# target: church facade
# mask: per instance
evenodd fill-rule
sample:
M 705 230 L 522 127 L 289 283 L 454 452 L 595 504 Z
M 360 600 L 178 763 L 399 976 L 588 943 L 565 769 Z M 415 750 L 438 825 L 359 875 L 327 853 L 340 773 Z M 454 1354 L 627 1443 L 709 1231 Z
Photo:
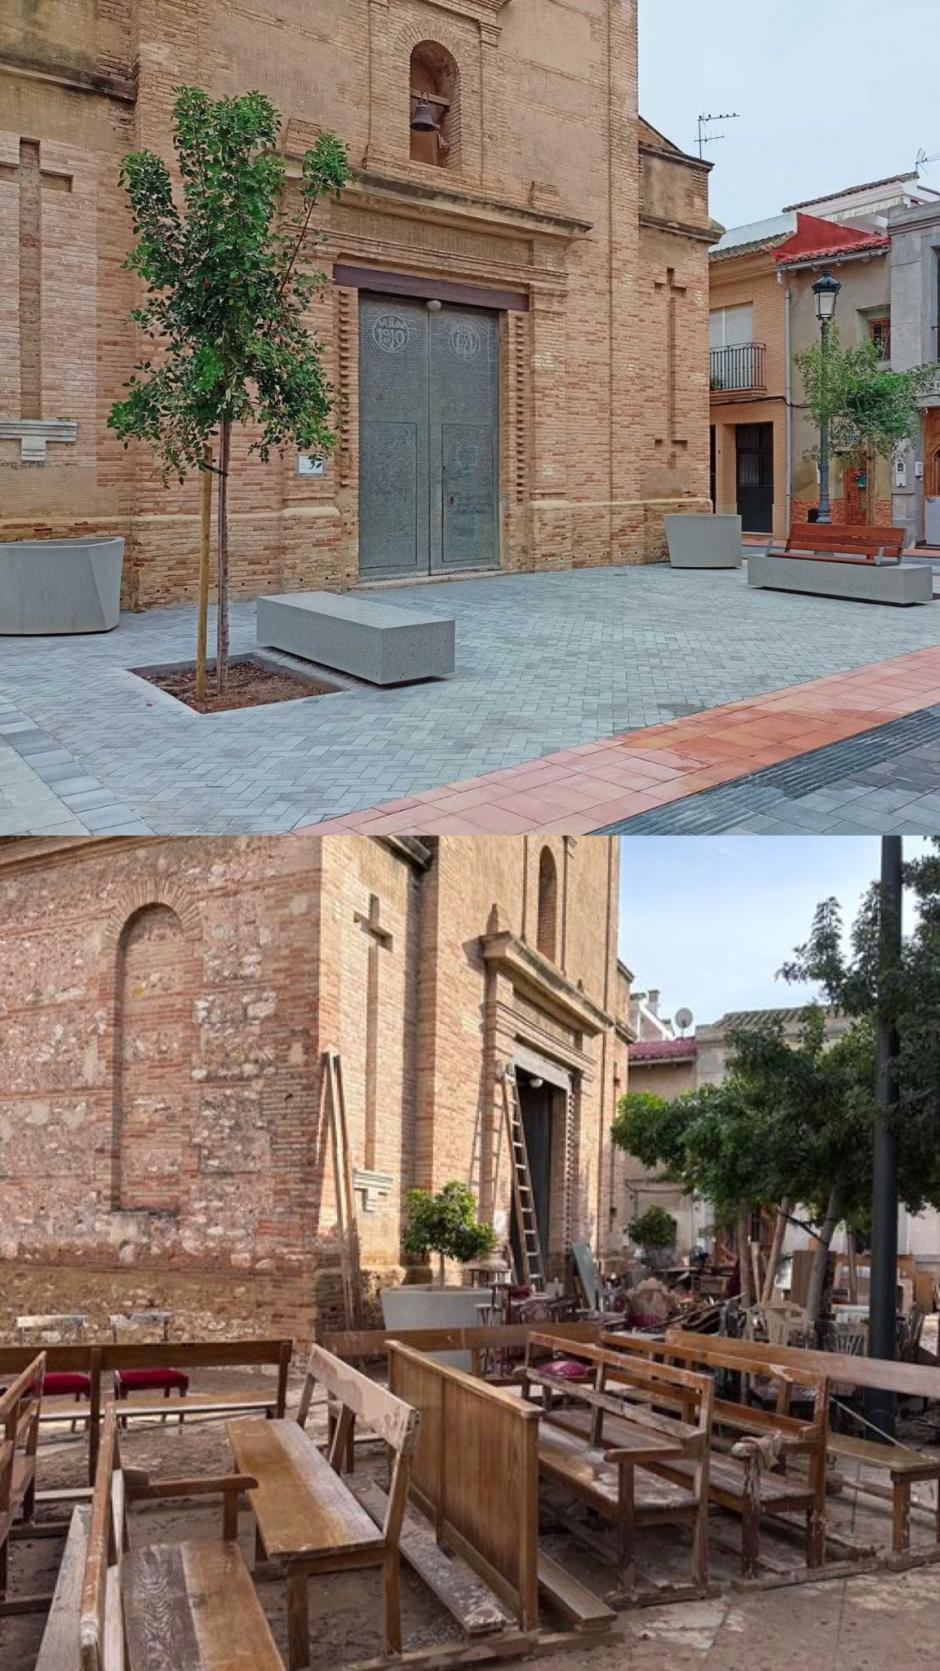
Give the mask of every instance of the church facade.
M 302 1339 L 342 1317 L 340 1258 L 325 1053 L 338 1052 L 345 1094 L 349 1155 L 360 1230 L 364 1297 L 401 1276 L 403 1200 L 407 1188 L 466 1181 L 504 1244 L 513 1235 L 512 1185 L 503 1098 L 507 1067 L 518 1085 L 546 1274 L 561 1276 L 571 1243 L 587 1238 L 600 1253 L 619 1246 L 624 1187 L 608 1135 L 627 1069 L 617 970 L 618 842 L 599 838 L 277 838 L 8 838 L 0 854 L 0 1333 L 21 1313 L 81 1311 L 100 1326 L 117 1310 L 167 1309 L 186 1333 L 291 1333 Z
M 218 0 L 10 0 L 0 33 L 0 539 L 105 531 L 126 537 L 125 602 L 138 608 L 195 596 L 198 541 L 198 483 L 164 486 L 146 448 L 121 449 L 105 421 L 135 362 L 135 281 L 122 265 L 133 240 L 118 169 L 126 152 L 146 146 L 169 158 L 173 91 L 188 82 L 221 97 L 259 88 L 272 96 L 283 115 L 281 144 L 294 180 L 304 152 L 324 128 L 347 142 L 354 177 L 339 203 L 324 206 L 310 260 L 328 279 L 310 313 L 337 397 L 338 449 L 326 461 L 276 455 L 266 467 L 235 446 L 231 541 L 233 589 L 251 593 L 488 570 L 531 570 L 656 559 L 663 553 L 663 514 L 676 508 L 708 511 L 708 247 L 716 235 L 707 208 L 708 165 L 684 154 L 638 116 L 636 0 L 317 0 L 284 0 L 276 7 Z

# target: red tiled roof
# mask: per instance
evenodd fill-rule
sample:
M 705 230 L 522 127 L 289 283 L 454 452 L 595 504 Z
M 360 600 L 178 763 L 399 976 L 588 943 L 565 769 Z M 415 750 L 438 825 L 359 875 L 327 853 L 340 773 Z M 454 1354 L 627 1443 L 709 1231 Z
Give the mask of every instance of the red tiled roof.
M 800 213 L 797 231 L 777 247 L 774 258 L 779 265 L 825 258 L 837 259 L 844 256 L 878 250 L 887 250 L 890 246 L 890 239 L 887 234 L 877 234 Z
M 629 1046 L 629 1059 L 630 1063 L 654 1062 L 664 1060 L 694 1060 L 697 1055 L 697 1045 L 694 1038 L 643 1040 Z

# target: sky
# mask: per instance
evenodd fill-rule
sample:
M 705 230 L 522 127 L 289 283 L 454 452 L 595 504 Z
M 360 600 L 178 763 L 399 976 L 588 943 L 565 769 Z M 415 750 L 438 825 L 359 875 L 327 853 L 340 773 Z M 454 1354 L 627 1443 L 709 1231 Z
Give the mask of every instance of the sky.
M 784 206 L 912 169 L 918 152 L 940 153 L 940 104 L 936 93 L 940 58 L 940 5 L 937 0 L 895 0 L 889 8 L 877 0 L 639 0 L 640 48 L 640 107 L 644 117 L 682 148 L 694 153 L 699 112 L 740 112 L 740 120 L 715 125 L 728 136 L 705 151 L 715 166 L 711 179 L 711 214 L 728 228 L 780 213 Z M 922 174 L 924 183 L 940 190 L 940 160 Z
M 867 887 L 880 873 L 880 840 L 876 837 L 782 837 L 731 835 L 724 837 L 634 837 L 621 840 L 620 956 L 635 976 L 635 990 L 662 989 L 661 1014 L 672 1016 L 678 1008 L 689 1007 L 698 1025 L 714 1022 L 729 1010 L 785 1006 L 812 1001 L 819 993 L 775 979 L 776 973 L 796 945 L 807 940 L 816 903 L 832 895 L 840 900 L 848 927 Z M 927 851 L 927 843 L 915 838 L 904 843 L 905 858 L 913 859 Z M 904 927 L 912 926 L 909 909 Z

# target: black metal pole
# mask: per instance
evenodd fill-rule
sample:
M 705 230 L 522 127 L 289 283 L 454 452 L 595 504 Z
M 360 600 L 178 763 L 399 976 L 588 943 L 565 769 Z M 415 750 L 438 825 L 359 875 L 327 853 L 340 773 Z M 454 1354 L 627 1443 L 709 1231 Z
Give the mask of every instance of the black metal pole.
M 819 471 L 820 477 L 820 499 L 818 515 L 818 523 L 825 525 L 831 524 L 830 477 L 830 432 L 828 415 L 823 415 L 820 426 Z M 821 323 L 821 389 L 824 408 L 827 395 L 829 339 L 829 321 L 824 319 Z
M 901 837 L 882 838 L 882 854 L 876 1074 L 876 1110 L 870 1270 L 870 1304 L 869 1355 L 892 1360 L 896 1357 L 898 1184 L 897 1180 L 897 1149 L 894 1113 L 898 1098 L 898 1041 L 896 1001 L 896 980 L 901 958 L 902 934 L 902 875 L 903 857 Z M 869 1399 L 869 1417 L 883 1432 L 893 1435 L 895 1423 L 895 1396 L 884 1389 L 875 1389 Z

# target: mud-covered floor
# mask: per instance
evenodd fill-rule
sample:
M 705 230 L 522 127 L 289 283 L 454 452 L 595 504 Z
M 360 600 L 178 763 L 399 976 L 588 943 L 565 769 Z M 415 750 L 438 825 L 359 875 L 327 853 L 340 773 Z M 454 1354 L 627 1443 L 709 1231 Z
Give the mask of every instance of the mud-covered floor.
M 711 1578 L 722 1594 L 709 1601 L 640 1608 L 618 1616 L 615 1636 L 591 1647 L 573 1635 L 570 1649 L 553 1662 L 577 1671 L 641 1671 L 704 1666 L 710 1671 L 891 1671 L 936 1664 L 940 1599 L 940 1566 L 755 1592 L 737 1591 L 739 1521 L 720 1515 L 711 1521 Z M 381 1652 L 381 1577 L 365 1572 L 322 1577 L 311 1583 L 311 1664 L 315 1671 L 333 1671 Z M 170 1423 L 131 1429 L 121 1439 L 123 1461 L 164 1476 L 228 1471 L 232 1465 L 223 1423 Z M 131 1545 L 219 1535 L 222 1508 L 194 1501 L 134 1506 L 130 1518 Z M 890 1535 L 888 1503 L 858 1496 L 850 1489 L 851 1469 L 845 1469 L 847 1488 L 829 1499 L 830 1531 L 858 1544 L 884 1547 Z M 460 1641 L 458 1628 L 405 1564 L 402 1572 L 403 1624 L 407 1649 Z M 666 1527 L 639 1533 L 638 1554 L 642 1582 L 683 1582 L 688 1571 L 689 1541 L 685 1529 Z M 10 1595 L 51 1591 L 63 1544 L 56 1538 L 15 1540 L 10 1549 Z M 40 1490 L 85 1483 L 85 1440 L 70 1441 L 58 1430 L 40 1449 Z M 0 1619 L 0 1671 L 33 1671 L 44 1622 L 39 1613 Z M 566 1532 L 548 1527 L 542 1545 L 601 1595 L 612 1587 L 614 1572 Z M 231 1397 L 268 1390 L 254 1371 L 200 1374 L 198 1392 Z M 803 1543 L 795 1527 L 792 1537 L 766 1528 L 762 1546 L 769 1561 L 779 1571 L 801 1564 Z M 284 1584 L 271 1580 L 258 1588 L 281 1651 L 287 1652 Z M 912 1515 L 913 1544 L 926 1543 L 933 1536 L 934 1516 L 925 1510 Z M 358 1448 L 356 1469 L 382 1477 L 383 1465 L 373 1447 Z M 240 1544 L 250 1564 L 253 1551 L 252 1519 L 246 1506 L 240 1516 Z M 915 1496 L 932 1505 L 934 1487 L 916 1486 Z M 829 1560 L 844 1559 L 844 1551 L 831 1547 Z M 58 1507 L 42 1511 L 41 1519 L 62 1513 Z

